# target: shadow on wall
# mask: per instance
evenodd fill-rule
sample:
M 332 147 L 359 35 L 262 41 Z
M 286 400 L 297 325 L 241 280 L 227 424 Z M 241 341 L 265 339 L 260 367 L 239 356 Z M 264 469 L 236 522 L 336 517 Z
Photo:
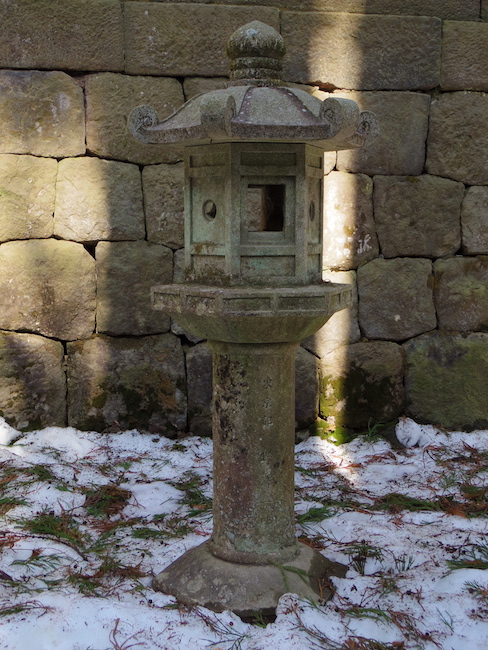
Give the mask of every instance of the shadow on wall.
M 373 216 L 373 186 L 372 173 L 389 173 L 387 150 L 373 140 L 366 144 L 365 150 L 338 152 L 336 160 L 330 161 L 324 183 L 324 279 L 353 285 L 355 299 L 353 307 L 335 314 L 321 330 L 301 344 L 320 359 L 319 415 L 332 427 L 366 428 L 371 422 L 388 422 L 403 411 L 403 356 L 400 346 L 390 342 L 366 340 L 359 324 L 357 280 L 358 268 L 377 257 L 380 253 Z M 388 81 L 381 77 L 384 68 L 388 69 L 388 62 L 382 61 L 388 17 L 352 14 L 285 12 L 282 21 L 282 34 L 288 46 L 288 53 L 285 62 L 285 78 L 297 83 L 311 83 L 317 86 L 316 95 L 323 99 L 330 94 L 355 100 L 362 110 L 371 110 L 379 115 L 381 130 L 383 126 L 374 91 L 378 88 L 388 87 Z M 364 160 L 375 159 L 383 160 L 383 168 L 371 172 Z M 369 2 L 365 0 L 361 9 L 366 15 Z M 316 0 L 314 8 L 320 10 L 322 3 Z

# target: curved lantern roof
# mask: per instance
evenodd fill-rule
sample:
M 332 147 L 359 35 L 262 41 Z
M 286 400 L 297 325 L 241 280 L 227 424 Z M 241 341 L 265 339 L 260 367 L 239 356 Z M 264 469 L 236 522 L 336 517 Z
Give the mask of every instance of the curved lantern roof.
M 360 148 L 368 137 L 374 137 L 378 130 L 376 116 L 368 111 L 360 111 L 355 101 L 331 96 L 323 101 L 294 86 L 288 86 L 281 81 L 281 68 L 285 47 L 281 35 L 271 27 L 258 21 L 254 21 L 238 29 L 229 39 L 228 52 L 230 59 L 230 81 L 227 88 L 204 93 L 190 100 L 165 120 L 158 122 L 157 113 L 149 106 L 140 106 L 133 111 L 129 119 L 130 132 L 141 142 L 153 144 L 202 144 L 221 142 L 313 142 L 326 150 Z

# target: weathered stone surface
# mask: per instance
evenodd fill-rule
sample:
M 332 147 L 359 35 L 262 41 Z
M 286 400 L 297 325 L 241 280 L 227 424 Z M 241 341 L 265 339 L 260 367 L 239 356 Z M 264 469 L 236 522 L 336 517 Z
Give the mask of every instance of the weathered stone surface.
M 435 285 L 435 301 L 440 328 L 455 331 L 488 331 L 488 256 L 468 257 L 458 257 L 438 260 L 434 263 Z
M 215 76 L 228 74 L 228 60 L 226 54 L 227 41 L 232 33 L 241 26 L 253 20 L 259 20 L 279 30 L 279 12 L 277 8 L 251 7 L 189 5 L 125 2 L 126 63 L 125 70 L 131 74 L 143 74 L 181 76 L 187 75 Z
M 174 252 L 173 263 L 173 283 L 183 283 L 185 278 L 185 254 L 183 249 L 180 249 Z
M 427 151 L 426 169 L 431 174 L 448 177 L 472 185 L 488 185 L 488 132 L 484 127 L 488 120 L 488 95 L 471 92 L 445 93 L 432 102 Z
M 423 335 L 404 344 L 406 354 L 407 368 L 405 384 L 407 409 L 406 413 L 418 422 L 432 423 L 447 429 L 460 430 L 485 429 L 488 425 L 488 334 L 477 333 L 468 335 L 456 335 L 450 336 L 436 333 Z
M 374 180 L 374 215 L 378 237 L 382 254 L 386 257 L 409 256 L 440 257 L 457 252 L 460 248 L 461 238 L 460 217 L 461 205 L 464 195 L 464 184 L 428 175 L 420 176 L 376 176 Z
M 54 224 L 54 234 L 64 239 L 91 242 L 107 239 L 116 240 L 144 239 L 145 235 L 143 200 L 140 171 L 137 165 L 103 160 L 93 157 L 67 159 L 60 161 L 56 189 L 56 202 Z
M 374 338 L 396 340 L 403 340 L 436 328 L 436 317 L 433 298 L 433 287 L 432 264 L 429 259 L 400 258 L 389 260 L 378 258 L 359 268 L 357 272 L 359 300 L 359 322 L 361 330 L 366 338 Z
M 179 340 L 171 334 L 138 338 L 114 338 L 97 336 L 87 341 L 78 341 L 68 344 L 68 424 L 83 430 L 109 431 L 136 428 L 140 431 L 168 435 L 186 429 L 187 409 L 184 357 Z
M 292 9 L 306 11 L 320 10 L 322 12 L 347 12 L 363 14 L 378 14 L 434 16 L 445 19 L 478 20 L 480 10 L 480 0 L 422 0 L 411 0 L 407 3 L 403 0 L 319 0 L 281 0 L 277 4 L 277 0 L 232 0 L 232 5 L 243 5 L 278 6 L 282 9 Z M 180 0 L 180 3 L 199 3 L 208 4 L 210 0 Z M 139 2 L 172 2 L 175 0 L 133 0 Z M 228 4 L 229 0 L 212 0 L 212 4 Z M 482 0 L 483 4 L 487 0 Z
M 379 137 L 368 141 L 362 149 L 355 151 L 339 151 L 337 155 L 337 170 L 373 174 L 418 175 L 422 173 L 425 159 L 425 145 L 428 127 L 430 96 L 424 94 L 404 92 L 365 92 L 363 93 L 339 93 L 337 95 L 355 100 L 362 110 L 371 110 L 377 115 L 380 131 Z
M 183 82 L 183 89 L 186 101 L 200 94 L 219 89 L 225 88 L 228 81 L 228 77 L 186 77 Z
M 31 334 L 7 332 L 0 332 L 0 413 L 11 426 L 21 431 L 40 429 L 49 426 L 66 426 L 66 381 L 63 366 L 64 351 L 62 343 Z
M 50 237 L 53 233 L 53 217 L 57 167 L 56 160 L 43 159 L 31 156 L 22 156 L 6 154 L 0 156 L 0 241 L 6 241 L 16 239 L 41 238 Z
M 360 264 L 375 258 L 379 252 L 373 217 L 373 182 L 368 176 L 360 174 L 357 175 L 334 171 L 324 178 L 324 223 L 323 236 L 324 244 L 323 261 L 324 267 L 336 270 L 348 270 L 357 268 Z
M 295 425 L 296 429 L 308 428 L 318 418 L 319 374 L 318 358 L 302 347 L 298 347 L 295 358 Z
M 173 249 L 178 249 L 184 247 L 184 167 L 183 163 L 172 165 L 163 164 L 145 167 L 142 174 L 144 193 L 144 204 L 146 216 L 147 237 L 148 241 L 165 245 Z
M 201 343 L 190 348 L 186 354 L 186 364 L 188 388 L 188 422 L 190 432 L 195 435 L 208 436 L 212 436 L 212 354 L 206 343 Z
M 160 120 L 167 117 L 183 104 L 184 99 L 181 84 L 175 79 L 147 77 L 133 77 L 108 72 L 88 76 L 86 83 L 87 121 L 87 146 L 90 151 L 102 157 L 113 158 L 143 164 L 151 164 L 161 162 L 175 162 L 182 157 L 176 148 L 164 145 L 149 145 L 138 142 L 128 130 L 127 119 L 133 109 L 140 105 L 151 105 L 157 112 Z
M 373 342 L 361 342 L 339 348 L 324 357 L 321 361 L 320 413 L 331 425 L 357 428 L 366 426 L 371 422 L 388 422 L 403 412 L 404 394 L 403 383 L 404 369 L 403 352 L 401 346 L 391 342 L 377 341 Z
M 484 91 L 488 90 L 488 25 L 477 22 L 453 21 L 446 21 L 443 26 L 442 64 L 441 77 L 441 87 L 445 90 L 479 90 Z
M 136 242 L 100 242 L 95 250 L 98 282 L 97 289 L 97 331 L 114 335 L 140 335 L 167 332 L 170 326 L 170 318 L 166 314 L 152 310 L 150 292 L 152 285 L 172 283 L 172 252 L 168 248 L 143 241 Z
M 471 254 L 488 253 L 488 187 L 476 186 L 468 188 L 463 201 L 461 215 L 463 248 L 465 252 Z
M 8 242 L 0 246 L 0 329 L 9 330 L 26 330 L 62 340 L 70 340 L 88 338 L 93 332 L 95 325 L 95 262 L 88 252 L 79 244 L 51 239 Z
M 296 82 L 311 83 L 343 89 L 386 90 L 431 89 L 439 84 L 442 21 L 434 17 L 404 17 L 316 12 L 283 12 L 282 17 L 282 34 L 287 46 L 287 53 L 284 60 L 284 78 Z
M 0 24 L 2 24 L 2 39 L 0 43 L 0 67 L 11 68 L 32 68 L 84 70 L 123 70 L 123 29 L 121 3 L 117 0 L 64 0 L 56 2 L 49 0 L 19 0 L 11 2 L 0 3 Z
M 352 306 L 335 313 L 331 317 L 324 326 L 315 333 L 302 341 L 301 345 L 318 357 L 323 357 L 330 352 L 338 347 L 353 343 L 360 339 L 360 333 L 358 321 L 358 301 L 356 275 L 356 271 L 340 271 L 338 272 L 328 271 L 323 274 L 324 279 L 333 282 L 350 285 L 353 290 L 352 298 L 353 302 Z
M 75 156 L 85 152 L 84 102 L 82 89 L 76 81 L 63 72 L 20 71 L 2 70 L 0 74 L 0 120 L 2 127 L 0 134 L 0 153 L 14 153 L 56 157 Z
M 488 21 L 488 0 L 481 0 L 481 16 L 482 20 L 487 21 Z

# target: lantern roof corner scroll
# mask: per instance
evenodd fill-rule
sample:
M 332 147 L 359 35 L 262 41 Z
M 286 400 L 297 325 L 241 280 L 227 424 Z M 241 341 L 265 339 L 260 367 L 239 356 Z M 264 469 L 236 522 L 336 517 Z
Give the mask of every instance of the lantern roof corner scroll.
M 331 96 L 322 100 L 295 86 L 288 86 L 281 81 L 281 70 L 285 47 L 281 35 L 271 27 L 258 21 L 254 21 L 236 30 L 229 40 L 228 53 L 230 60 L 230 80 L 226 88 L 203 93 L 189 100 L 179 109 L 160 123 L 156 112 L 151 106 L 140 106 L 133 110 L 129 118 L 129 130 L 138 141 L 150 144 L 203 144 L 222 142 L 279 142 L 314 143 L 327 151 L 361 148 L 368 138 L 374 138 L 379 132 L 375 113 L 360 110 L 355 101 Z

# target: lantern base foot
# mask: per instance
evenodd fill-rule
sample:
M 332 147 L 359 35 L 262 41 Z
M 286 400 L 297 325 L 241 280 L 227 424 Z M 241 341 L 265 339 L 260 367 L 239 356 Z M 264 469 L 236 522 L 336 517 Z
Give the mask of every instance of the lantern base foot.
M 219 559 L 210 553 L 207 542 L 189 550 L 153 579 L 152 587 L 156 590 L 174 596 L 182 603 L 189 605 L 200 605 L 217 612 L 230 610 L 242 617 L 251 617 L 258 612 L 264 615 L 274 615 L 279 599 L 285 593 L 294 593 L 303 598 L 315 601 L 327 601 L 333 596 L 333 590 L 328 578 L 332 576 L 343 577 L 347 569 L 344 565 L 328 560 L 319 553 L 307 546 L 300 544 L 299 555 L 283 566 L 267 564 L 261 565 L 242 564 L 229 562 Z

